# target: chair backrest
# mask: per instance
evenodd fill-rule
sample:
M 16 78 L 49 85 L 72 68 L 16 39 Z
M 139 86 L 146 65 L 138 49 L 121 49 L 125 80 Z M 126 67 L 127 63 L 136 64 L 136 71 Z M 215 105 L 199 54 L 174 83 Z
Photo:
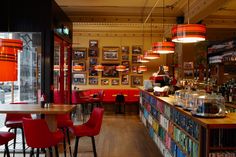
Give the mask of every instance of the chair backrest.
M 32 114 L 20 114 L 16 113 L 18 114 L 12 113 L 8 113 L 7 115 L 6 113 L 5 123 L 8 121 L 21 121 L 23 117 L 24 118 L 32 118 L 31 115 Z M 9 103 L 12 104 L 29 104 L 26 102 L 15 102 L 13 103 Z
M 115 99 L 116 103 L 124 103 L 125 102 L 125 98 L 123 94 L 118 94 L 116 97 L 116 101 Z
M 53 135 L 51 131 L 50 131 L 46 122 L 45 119 L 31 119 L 23 118 L 23 127 L 26 140 L 26 142 L 29 147 L 36 148 L 46 148 L 50 147 L 54 145 L 53 140 Z
M 101 128 L 103 116 L 104 110 L 105 109 L 101 108 L 95 107 L 93 110 L 89 119 L 88 122 L 85 123 L 85 125 L 90 126 L 88 127 L 93 128 L 94 133 L 95 135 L 99 134 Z

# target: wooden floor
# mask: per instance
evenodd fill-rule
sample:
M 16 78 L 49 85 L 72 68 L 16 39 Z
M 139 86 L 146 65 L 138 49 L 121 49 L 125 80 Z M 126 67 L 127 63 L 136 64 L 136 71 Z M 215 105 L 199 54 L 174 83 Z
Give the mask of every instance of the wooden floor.
M 162 157 L 162 156 L 154 142 L 150 138 L 146 129 L 139 119 L 138 115 L 117 115 L 111 114 L 113 115 L 105 115 L 103 120 L 102 129 L 99 135 L 95 138 L 96 142 L 97 150 L 98 157 Z M 78 157 L 93 157 L 91 138 L 85 137 L 80 139 Z M 72 151 L 74 148 L 74 141 L 72 138 Z M 60 149 L 60 157 L 63 157 L 62 149 Z M 23 155 L 16 155 L 16 157 L 20 157 Z

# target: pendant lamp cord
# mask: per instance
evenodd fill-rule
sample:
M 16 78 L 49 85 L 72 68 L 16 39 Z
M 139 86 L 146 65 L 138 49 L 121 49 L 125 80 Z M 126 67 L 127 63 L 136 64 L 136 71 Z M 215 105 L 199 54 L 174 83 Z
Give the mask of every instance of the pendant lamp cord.
M 187 21 L 189 25 L 189 0 L 187 2 Z
M 162 9 L 163 13 L 162 23 L 163 25 L 162 24 L 163 37 L 163 43 L 165 40 L 165 36 L 164 29 L 165 31 L 164 26 L 164 9 L 165 5 L 164 0 L 163 1 L 163 11 Z

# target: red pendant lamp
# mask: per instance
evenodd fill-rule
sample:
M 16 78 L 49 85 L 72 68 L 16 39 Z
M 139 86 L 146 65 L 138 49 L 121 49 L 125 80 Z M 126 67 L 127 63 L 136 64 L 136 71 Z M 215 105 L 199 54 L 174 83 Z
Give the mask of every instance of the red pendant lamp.
M 71 68 L 73 68 L 73 71 L 83 71 L 83 69 L 84 67 L 80 65 L 75 65 Z
M 97 65 L 93 68 L 97 71 L 103 71 L 104 70 L 104 66 L 99 64 L 100 65 Z
M 22 51 L 23 43 L 21 40 L 9 39 L 0 39 L 0 82 L 7 81 L 16 81 L 17 79 L 17 75 L 18 71 L 17 66 L 17 61 L 18 53 L 21 49 Z
M 147 50 L 149 51 L 145 51 L 144 54 L 144 58 L 146 59 L 150 59 L 151 60 L 160 58 L 160 54 L 159 53 L 155 53 L 151 50 Z
M 117 67 L 116 65 L 116 71 L 120 71 L 121 72 L 126 70 L 126 66 L 122 65 L 118 65 Z
M 147 66 L 143 65 L 142 65 L 138 67 L 138 71 L 143 72 L 147 71 Z
M 188 9 L 188 24 L 181 24 L 177 25 L 172 28 L 172 42 L 187 43 L 192 43 L 201 41 L 205 41 L 206 37 L 206 26 L 202 24 L 189 24 L 189 0 L 187 5 Z
M 141 55 L 137 56 L 137 62 L 144 63 L 151 62 L 149 60 L 144 58 L 144 55 Z
M 164 30 L 165 32 L 164 25 L 164 13 L 165 3 L 164 3 L 165 1 L 163 0 L 163 16 L 162 21 L 163 19 L 162 23 L 163 37 L 163 41 L 161 42 L 156 42 L 152 43 L 152 50 L 157 53 L 162 54 L 167 54 L 174 53 L 175 49 L 175 44 L 173 42 L 169 42 L 165 41 L 165 35 Z

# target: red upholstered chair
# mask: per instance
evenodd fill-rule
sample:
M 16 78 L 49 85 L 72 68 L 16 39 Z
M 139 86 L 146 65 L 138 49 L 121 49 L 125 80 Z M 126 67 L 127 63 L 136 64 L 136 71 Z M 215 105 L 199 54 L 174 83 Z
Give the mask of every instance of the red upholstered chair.
M 79 138 L 84 137 L 82 136 L 87 136 L 91 137 L 93 146 L 94 157 L 96 157 L 97 156 L 95 142 L 94 136 L 98 135 L 100 131 L 102 123 L 103 116 L 104 110 L 103 108 L 94 108 L 88 121 L 85 123 L 81 125 L 73 126 L 71 129 L 73 133 L 76 137 L 74 151 L 74 157 L 77 157 L 78 149 Z
M 94 93 L 90 96 L 89 100 L 89 104 L 90 102 L 92 104 L 91 111 L 93 110 L 94 106 L 98 107 L 102 107 L 103 95 L 104 91 L 103 93 L 103 90 L 97 90 L 99 91 Z
M 56 157 L 59 157 L 58 149 L 57 145 L 58 143 L 63 141 L 64 137 L 63 133 L 59 130 L 55 131 L 57 132 L 52 132 L 50 131 L 46 122 L 44 119 L 31 119 L 23 118 L 23 124 L 24 132 L 26 140 L 27 145 L 32 148 L 31 153 L 31 157 L 34 153 L 34 148 L 38 149 L 37 150 L 37 154 L 39 154 L 39 149 L 42 148 L 44 149 L 49 148 L 50 156 L 52 157 L 52 147 L 56 147 L 55 148 Z
M 8 146 L 8 142 L 12 140 L 13 139 L 15 139 L 15 134 L 14 133 L 6 132 L 0 132 L 0 145 L 3 145 L 4 143 L 5 147 L 4 157 L 6 152 L 7 156 L 8 157 L 10 157 Z
M 17 136 L 17 129 L 20 129 L 22 134 L 22 142 L 23 156 L 25 157 L 25 146 L 24 131 L 22 125 L 22 119 L 25 118 L 31 118 L 31 115 L 29 114 L 15 114 L 11 113 L 11 114 L 8 113 L 7 115 L 6 113 L 5 126 L 9 128 L 9 133 L 12 130 L 14 130 L 14 132 Z M 27 102 L 16 102 L 14 103 L 10 103 L 13 104 L 27 104 Z M 14 146 L 13 144 L 14 150 L 14 154 L 15 154 L 16 138 L 14 140 Z

